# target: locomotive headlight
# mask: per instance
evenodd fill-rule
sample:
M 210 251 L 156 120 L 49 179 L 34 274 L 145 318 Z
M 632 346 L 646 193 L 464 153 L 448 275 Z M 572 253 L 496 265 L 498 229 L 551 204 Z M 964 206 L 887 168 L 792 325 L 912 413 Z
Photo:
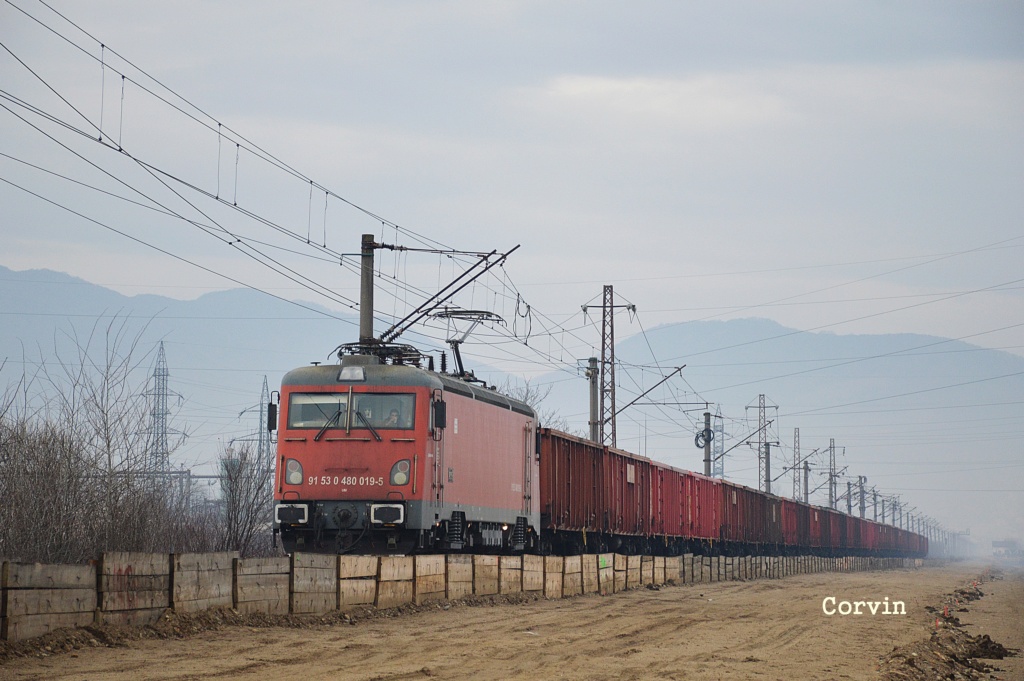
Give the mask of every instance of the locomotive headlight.
M 291 485 L 298 485 L 303 483 L 303 470 L 301 464 L 296 460 L 292 459 L 288 459 L 286 463 L 286 473 L 285 478 L 287 483 Z
M 410 463 L 409 460 L 400 460 L 393 465 L 390 474 L 390 484 L 400 486 L 407 484 L 409 480 Z

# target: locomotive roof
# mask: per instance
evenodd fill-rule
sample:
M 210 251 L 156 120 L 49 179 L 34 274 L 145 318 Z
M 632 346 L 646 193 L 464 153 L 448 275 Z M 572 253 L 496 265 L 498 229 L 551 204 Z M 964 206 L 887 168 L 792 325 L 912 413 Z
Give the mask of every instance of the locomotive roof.
M 536 419 L 535 411 L 527 404 L 485 387 L 472 384 L 454 377 L 406 365 L 388 365 L 377 362 L 375 358 L 360 356 L 346 356 L 340 364 L 306 366 L 289 371 L 282 380 L 282 386 L 326 386 L 339 387 L 351 385 L 366 385 L 396 387 L 426 387 L 430 389 L 440 389 L 523 414 Z M 347 366 L 363 366 L 366 377 L 366 381 L 338 381 L 341 368 Z

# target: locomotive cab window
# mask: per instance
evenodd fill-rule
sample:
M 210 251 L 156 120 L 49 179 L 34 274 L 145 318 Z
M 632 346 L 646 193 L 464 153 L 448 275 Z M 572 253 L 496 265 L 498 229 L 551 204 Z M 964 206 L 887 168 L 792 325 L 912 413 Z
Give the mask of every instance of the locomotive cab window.
M 353 429 L 364 428 L 368 425 L 376 429 L 388 429 L 411 430 L 414 426 L 415 395 L 409 394 L 375 393 L 358 393 L 353 395 L 353 415 L 351 423 Z
M 347 408 L 348 395 L 343 393 L 324 393 L 308 394 L 296 393 L 289 396 L 288 421 L 288 429 L 300 429 L 321 428 L 330 423 L 334 427 L 344 427 Z
M 289 429 L 318 429 L 323 428 L 344 429 L 348 423 L 352 429 L 386 429 L 411 430 L 414 426 L 415 395 L 409 394 L 374 393 L 357 393 L 352 395 L 352 405 L 348 405 L 349 393 L 293 393 L 289 399 L 288 424 Z

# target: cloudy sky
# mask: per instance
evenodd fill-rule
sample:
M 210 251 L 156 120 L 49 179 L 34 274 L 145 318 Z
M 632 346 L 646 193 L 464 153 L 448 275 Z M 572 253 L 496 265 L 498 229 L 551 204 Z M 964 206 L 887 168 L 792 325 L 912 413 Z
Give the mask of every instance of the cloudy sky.
M 852 333 L 914 332 L 950 337 L 1024 356 L 1024 6 L 1016 2 L 648 3 L 568 2 L 203 2 L 145 3 L 108 0 L 9 0 L 0 6 L 0 244 L 0 265 L 60 270 L 129 294 L 152 293 L 187 299 L 239 284 L 341 310 L 357 295 L 358 278 L 337 256 L 355 251 L 363 231 L 403 245 L 440 244 L 472 252 L 520 246 L 502 272 L 458 300 L 466 307 L 493 307 L 510 323 L 529 303 L 536 340 L 524 363 L 483 355 L 521 373 L 538 375 L 592 354 L 600 339 L 579 306 L 599 302 L 603 283 L 639 309 L 639 322 L 623 318 L 620 334 L 691 320 L 764 316 L 796 329 Z M 382 274 L 433 291 L 459 270 L 455 261 L 427 254 L 382 254 Z M 384 280 L 377 309 L 397 317 L 419 302 L 414 291 Z
M 374 219 L 330 205 L 324 222 L 322 195 L 309 200 L 305 182 L 270 175 L 243 151 L 235 172 L 234 145 L 141 91 L 154 85 L 110 51 L 133 63 L 220 123 L 249 139 L 324 187 L 386 219 L 455 248 L 488 251 L 523 244 L 507 268 L 524 297 L 551 316 L 573 314 L 608 282 L 644 313 L 646 325 L 703 317 L 768 316 L 801 329 L 828 325 L 837 332 L 915 331 L 955 337 L 992 331 L 1024 313 L 1019 262 L 1024 249 L 1024 77 L 1024 9 L 1017 3 L 347 3 L 204 3 L 58 2 L 52 5 L 110 49 L 101 47 L 38 2 L 15 0 L 1 7 L 3 90 L 81 127 L 91 127 L 42 84 L 43 79 L 134 156 L 247 206 L 273 192 L 273 203 L 253 206 L 299 232 L 326 231 L 328 246 L 355 251 L 359 233 L 381 228 Z M 60 269 L 127 292 L 156 291 L 184 297 L 229 283 L 54 208 L 42 208 L 39 201 L 7 185 L 3 191 L 3 265 Z M 156 235 L 141 231 L 126 209 L 1 158 L 0 172 L 48 195 L 221 272 L 284 290 L 289 288 L 189 226 L 170 222 Z M 10 113 L 0 110 L 5 153 L 86 179 L 84 166 Z M 977 335 L 972 342 L 1022 353 L 1024 331 Z M 111 169 L 114 153 L 74 140 L 83 155 Z M 353 289 L 354 280 L 328 268 L 314 275 L 328 286 Z M 79 51 L 14 8 L 24 9 L 85 49 Z M 437 268 L 436 261 L 410 259 L 401 266 Z

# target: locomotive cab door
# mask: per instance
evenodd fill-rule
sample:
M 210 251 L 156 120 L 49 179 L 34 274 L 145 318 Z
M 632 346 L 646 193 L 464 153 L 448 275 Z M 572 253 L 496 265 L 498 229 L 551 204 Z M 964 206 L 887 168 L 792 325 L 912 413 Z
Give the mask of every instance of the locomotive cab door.
M 434 502 L 437 507 L 442 507 L 444 503 L 444 455 L 445 433 L 447 426 L 447 411 L 442 390 L 436 389 L 432 394 L 430 418 L 431 436 L 433 447 L 433 476 L 432 483 Z
M 532 484 L 534 461 L 534 449 L 536 441 L 533 424 L 528 422 L 524 427 L 524 454 L 523 485 L 522 489 L 523 499 L 522 511 L 528 518 L 532 511 Z

